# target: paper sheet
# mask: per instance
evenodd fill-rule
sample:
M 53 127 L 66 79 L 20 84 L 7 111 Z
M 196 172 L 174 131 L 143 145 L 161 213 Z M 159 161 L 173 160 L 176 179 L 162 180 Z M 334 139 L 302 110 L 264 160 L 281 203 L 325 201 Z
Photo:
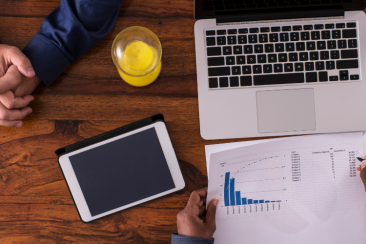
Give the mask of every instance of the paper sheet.
M 325 243 L 340 244 L 347 243 L 358 244 L 365 243 L 366 237 L 366 195 L 361 181 L 355 167 L 358 163 L 355 157 L 364 155 L 363 140 L 363 132 L 349 133 L 292 137 L 228 150 L 211 154 L 209 176 L 208 202 L 216 197 L 220 198 L 216 216 L 217 229 L 214 235 L 217 243 L 295 243 L 299 244 L 306 243 Z

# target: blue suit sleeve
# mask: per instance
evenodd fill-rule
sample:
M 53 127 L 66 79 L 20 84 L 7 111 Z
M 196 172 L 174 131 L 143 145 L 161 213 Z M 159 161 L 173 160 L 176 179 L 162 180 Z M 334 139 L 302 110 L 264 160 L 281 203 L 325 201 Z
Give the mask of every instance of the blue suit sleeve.
M 49 15 L 45 18 L 39 32 L 34 36 L 24 49 L 23 52 L 30 60 L 36 73 L 40 78 L 45 86 L 49 86 L 71 63 L 82 55 L 107 36 L 112 29 L 117 19 L 121 4 L 123 0 L 61 0 L 60 5 Z
M 178 234 L 172 234 L 171 240 L 171 244 L 212 244 L 214 243 L 214 239 L 209 239 L 193 237 L 177 235 Z

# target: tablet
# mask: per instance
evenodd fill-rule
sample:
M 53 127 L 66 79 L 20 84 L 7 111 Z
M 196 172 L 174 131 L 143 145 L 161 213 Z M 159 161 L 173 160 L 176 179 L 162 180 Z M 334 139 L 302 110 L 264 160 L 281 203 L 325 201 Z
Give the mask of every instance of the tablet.
M 164 122 L 159 121 L 129 132 L 62 155 L 58 160 L 68 186 L 82 221 L 89 222 L 94 220 L 131 207 L 166 195 L 181 190 L 186 186 L 171 140 Z

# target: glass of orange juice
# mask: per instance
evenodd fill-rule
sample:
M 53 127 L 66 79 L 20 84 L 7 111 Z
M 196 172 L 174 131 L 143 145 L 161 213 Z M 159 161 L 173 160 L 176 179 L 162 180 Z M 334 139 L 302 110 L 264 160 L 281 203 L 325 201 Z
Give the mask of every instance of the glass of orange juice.
M 117 35 L 113 42 L 111 52 L 112 58 L 122 79 L 127 83 L 133 86 L 140 87 L 149 85 L 156 80 L 160 73 L 161 69 L 161 63 L 162 49 L 161 44 L 157 36 L 150 30 L 143 27 L 135 26 L 124 29 Z

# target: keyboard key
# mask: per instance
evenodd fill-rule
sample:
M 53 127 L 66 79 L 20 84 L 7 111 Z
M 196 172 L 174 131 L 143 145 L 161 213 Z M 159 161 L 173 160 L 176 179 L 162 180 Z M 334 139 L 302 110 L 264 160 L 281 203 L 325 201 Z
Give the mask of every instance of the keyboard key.
M 225 61 L 224 57 L 214 57 L 212 58 L 208 58 L 208 66 L 220 66 L 225 65 Z
M 324 41 L 317 41 L 317 48 L 318 50 L 322 50 L 326 49 L 326 42 Z
M 347 23 L 347 28 L 355 28 L 356 27 L 356 23 L 354 22 L 350 23 Z
M 229 29 L 228 32 L 229 35 L 233 34 L 237 34 L 237 29 Z
M 313 82 L 317 82 L 317 72 L 307 72 L 305 73 L 306 75 L 306 82 L 308 83 Z
M 338 76 L 330 76 L 329 79 L 331 81 L 338 81 Z
M 306 42 L 307 48 L 307 50 L 315 50 L 316 48 L 316 46 L 315 42 Z
M 333 30 L 332 33 L 332 37 L 333 39 L 337 39 L 341 38 L 341 31 L 339 30 Z
M 237 64 L 245 64 L 246 63 L 245 60 L 245 56 L 237 56 L 236 58 L 237 60 Z
M 245 54 L 249 54 L 253 53 L 253 46 L 251 45 L 244 45 L 244 52 Z
M 295 71 L 304 71 L 303 63 L 295 63 Z
M 217 56 L 221 55 L 221 47 L 209 47 L 211 48 L 207 48 L 207 56 Z
M 335 61 L 326 61 L 326 69 L 329 70 L 335 69 Z
M 296 53 L 289 53 L 289 61 L 298 61 L 298 54 Z
M 284 52 L 284 44 L 282 43 L 277 43 L 276 45 L 275 43 L 275 48 L 276 52 Z
M 263 65 L 263 73 L 272 73 L 272 65 L 270 64 L 266 64 L 268 65 Z
M 257 28 L 250 28 L 249 31 L 251 33 L 259 33 L 259 29 Z
M 282 54 L 278 54 L 278 61 L 281 62 L 287 62 L 287 53 L 280 53 Z
M 315 67 L 316 65 L 316 70 L 324 70 L 325 68 L 324 61 L 320 61 L 316 62 Z
M 249 35 L 249 43 L 257 43 L 258 42 L 257 39 L 257 35 Z
M 271 27 L 271 32 L 278 32 L 282 29 L 280 27 Z
M 211 36 L 216 34 L 215 30 L 207 30 L 206 32 L 206 36 Z
M 278 42 L 278 34 L 276 33 L 271 33 L 273 34 L 269 34 L 269 38 L 270 42 Z
M 293 63 L 286 63 L 285 65 L 284 63 L 284 68 L 285 72 L 293 72 Z
M 304 51 L 305 49 L 305 42 L 297 42 L 296 45 L 296 51 Z
M 358 65 L 358 60 L 356 59 L 352 60 L 338 60 L 336 61 L 336 65 L 337 69 L 345 69 L 356 68 L 360 67 Z
M 352 49 L 354 50 L 341 50 L 341 58 L 344 59 L 356 58 L 358 57 L 358 53 L 357 49 Z
M 209 46 L 215 46 L 216 44 L 215 37 L 207 37 L 206 40 L 206 45 Z
M 220 87 L 228 87 L 229 86 L 228 77 L 220 77 L 219 79 L 219 83 Z
M 332 24 L 325 24 L 325 29 L 334 29 L 335 27 L 334 26 L 336 25 Z
M 283 68 L 282 64 L 274 64 L 274 72 L 283 72 Z
M 299 32 L 292 32 L 291 31 L 290 36 L 291 41 L 298 41 L 299 39 Z
M 262 43 L 268 42 L 268 34 L 260 34 L 259 37 L 259 42 Z
M 322 38 L 323 39 L 330 39 L 330 34 L 331 36 L 330 31 L 323 31 L 321 32 Z
M 252 86 L 252 76 L 240 76 L 240 85 L 243 86 Z
M 260 32 L 269 32 L 270 30 L 270 28 L 268 27 L 261 27 L 260 30 Z
M 338 47 L 339 49 L 343 48 L 347 48 L 347 41 L 345 40 L 338 40 Z
M 336 28 L 345 28 L 345 23 L 337 23 L 336 26 Z
M 234 52 L 233 50 L 234 54 L 242 54 L 243 53 L 242 46 L 234 46 L 233 48 Z
M 255 64 L 256 62 L 256 55 L 247 55 L 247 64 Z
M 319 82 L 323 82 L 328 81 L 328 72 L 326 71 L 322 71 L 318 73 L 319 77 Z
M 342 37 L 345 38 L 356 38 L 356 29 L 346 29 L 342 30 Z
M 282 29 L 282 31 L 291 31 L 291 26 L 283 26 Z
M 224 47 L 223 48 L 223 55 L 231 55 L 232 54 L 232 50 L 231 46 L 226 46 Z
M 320 54 L 320 59 L 323 60 L 329 59 L 329 51 L 321 51 Z
M 322 24 L 316 24 L 318 25 L 314 25 L 314 29 L 317 29 L 315 30 L 320 29 L 324 29 L 324 25 Z
M 268 54 L 268 61 L 269 63 L 273 63 L 277 62 L 277 55 L 275 54 Z
M 349 39 L 348 42 L 348 47 L 351 48 L 357 48 L 357 39 Z
M 304 30 L 313 30 L 313 25 L 304 25 Z
M 243 29 L 239 29 L 239 34 L 247 34 L 248 33 L 248 29 L 246 28 L 241 28 Z
M 294 51 L 295 51 L 295 47 L 294 43 L 286 43 L 286 50 L 287 52 Z
M 314 70 L 314 62 L 306 62 L 305 65 L 305 69 L 306 71 L 310 71 Z
M 311 39 L 314 40 L 319 40 L 320 38 L 320 31 L 312 31 L 311 34 Z
M 216 78 L 209 78 L 209 88 L 217 88 L 218 86 L 218 79 Z
M 260 65 L 253 65 L 253 74 L 257 74 L 262 73 L 262 66 Z
M 287 41 L 289 41 L 289 37 L 288 33 L 280 33 L 280 39 L 282 42 Z
M 245 35 L 239 35 L 238 38 L 238 44 L 246 44 L 247 42 L 247 36 Z
M 236 36 L 227 36 L 227 41 L 228 45 L 233 45 L 237 43 L 236 40 Z
M 233 56 L 230 56 L 226 57 L 226 65 L 235 65 L 235 57 Z
M 232 69 L 232 75 L 240 75 L 241 73 L 241 67 L 239 66 L 233 66 Z
M 230 77 L 230 87 L 238 87 L 239 85 L 239 77 L 235 76 L 234 77 Z
M 349 78 L 348 74 L 348 70 L 343 70 L 339 71 L 339 76 L 340 80 L 348 80 Z
M 310 40 L 310 32 L 301 32 L 301 40 Z
M 208 68 L 208 75 L 211 76 L 229 76 L 230 74 L 230 67 L 220 67 L 218 68 Z
M 339 59 L 340 57 L 339 56 L 339 52 L 337 49 L 336 51 L 332 51 L 330 52 L 331 54 L 331 59 Z
M 350 79 L 353 80 L 359 80 L 359 75 L 358 74 L 356 75 L 350 75 Z
M 245 66 L 242 66 L 242 73 L 245 74 L 251 74 L 251 66 L 247 66 L 249 65 Z
M 270 85 L 283 84 L 300 83 L 304 83 L 304 74 L 302 73 L 289 73 L 287 74 L 280 74 L 260 75 L 254 75 L 254 85 Z
M 301 52 L 300 54 L 299 52 L 300 59 L 299 57 L 300 61 L 307 61 L 308 59 L 308 53 L 306 52 Z
M 217 45 L 226 45 L 226 38 L 223 36 L 219 36 L 221 37 L 217 37 Z
M 267 62 L 266 57 L 266 55 L 264 54 L 262 55 L 257 55 L 257 62 L 260 63 L 266 63 Z
M 265 51 L 266 53 L 273 52 L 274 52 L 274 48 L 273 44 L 265 44 Z
M 300 25 L 296 25 L 298 26 L 293 26 L 293 30 L 296 31 L 294 30 L 298 31 L 296 30 L 302 30 L 302 26 Z
M 258 45 L 254 45 L 254 52 L 257 53 L 263 53 L 263 45 L 261 44 L 256 44 Z
M 217 35 L 226 35 L 226 30 L 217 30 Z
M 329 40 L 331 41 L 327 41 L 327 45 L 328 49 L 336 49 L 337 48 L 336 41 L 334 40 Z

